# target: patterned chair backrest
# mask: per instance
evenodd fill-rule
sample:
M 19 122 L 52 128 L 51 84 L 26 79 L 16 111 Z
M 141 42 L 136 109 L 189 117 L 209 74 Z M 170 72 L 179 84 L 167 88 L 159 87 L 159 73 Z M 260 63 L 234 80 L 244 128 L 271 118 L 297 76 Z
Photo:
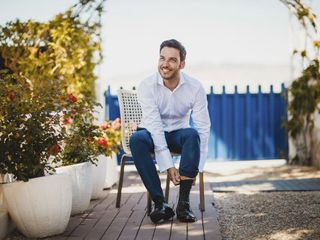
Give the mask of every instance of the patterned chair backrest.
M 121 123 L 122 137 L 122 141 L 123 149 L 126 154 L 131 154 L 131 151 L 129 145 L 129 141 L 132 134 L 136 131 L 137 127 L 140 123 L 142 118 L 142 112 L 141 107 L 138 101 L 137 94 L 137 92 L 133 90 L 129 90 L 119 89 L 117 93 L 118 93 L 118 99 L 120 111 Z

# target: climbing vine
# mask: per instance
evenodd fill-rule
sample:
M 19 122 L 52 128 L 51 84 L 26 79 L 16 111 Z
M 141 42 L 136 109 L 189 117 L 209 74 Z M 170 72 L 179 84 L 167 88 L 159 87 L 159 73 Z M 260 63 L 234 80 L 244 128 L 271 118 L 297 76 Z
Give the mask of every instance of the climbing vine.
M 289 160 L 290 164 L 310 165 L 312 161 L 311 152 L 313 145 L 312 136 L 312 132 L 314 128 L 315 121 L 315 117 L 320 111 L 320 61 L 319 54 L 320 44 L 319 25 L 317 17 L 310 7 L 305 4 L 302 0 L 279 0 L 285 4 L 297 19 L 305 31 L 306 37 L 306 42 L 305 49 L 297 49 L 292 53 L 300 58 L 305 67 L 298 78 L 294 80 L 288 91 L 288 109 L 289 117 L 285 125 L 290 137 L 291 137 L 296 148 L 296 156 Z

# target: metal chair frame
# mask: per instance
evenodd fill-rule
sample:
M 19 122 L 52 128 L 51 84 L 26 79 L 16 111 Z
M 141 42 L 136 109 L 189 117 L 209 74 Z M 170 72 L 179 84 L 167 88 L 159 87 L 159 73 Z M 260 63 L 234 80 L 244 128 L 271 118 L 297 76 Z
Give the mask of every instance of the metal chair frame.
M 127 157 L 132 157 L 131 151 L 129 145 L 129 140 L 132 134 L 136 131 L 136 127 L 140 124 L 142 116 L 142 112 L 141 107 L 138 101 L 136 91 L 120 89 L 118 92 L 118 99 L 120 110 L 121 123 L 122 139 L 122 144 L 125 154 L 122 155 L 121 159 L 120 168 L 120 172 L 118 185 L 118 189 L 116 203 L 116 207 L 119 208 L 121 201 L 121 195 L 123 183 L 124 171 L 126 160 Z M 200 201 L 199 208 L 201 211 L 205 211 L 204 191 L 204 187 L 203 172 L 199 172 L 200 196 Z M 169 175 L 167 174 L 166 182 L 165 195 L 165 201 L 169 202 L 168 201 L 169 197 L 170 181 Z M 148 191 L 147 211 L 149 216 L 151 210 L 151 197 Z M 174 156 L 178 156 L 181 154 L 171 153 L 173 157 Z

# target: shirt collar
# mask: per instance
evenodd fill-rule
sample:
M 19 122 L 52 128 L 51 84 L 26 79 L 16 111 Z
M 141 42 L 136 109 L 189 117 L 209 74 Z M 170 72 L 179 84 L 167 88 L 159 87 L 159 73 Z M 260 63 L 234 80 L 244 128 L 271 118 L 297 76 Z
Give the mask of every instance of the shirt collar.
M 180 79 L 179 83 L 176 88 L 176 89 L 181 86 L 181 85 L 185 83 L 185 79 L 184 75 L 180 70 Z M 159 72 L 157 74 L 157 83 L 163 86 L 164 86 L 163 78 L 161 76 Z

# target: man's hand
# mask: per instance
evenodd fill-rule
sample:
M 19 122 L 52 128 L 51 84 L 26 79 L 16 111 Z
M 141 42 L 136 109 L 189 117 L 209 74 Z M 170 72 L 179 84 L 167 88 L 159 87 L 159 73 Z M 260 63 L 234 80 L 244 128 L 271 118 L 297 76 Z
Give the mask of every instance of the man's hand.
M 167 171 L 169 175 L 170 180 L 176 185 L 179 185 L 180 183 L 180 176 L 178 170 L 174 167 L 170 168 Z

